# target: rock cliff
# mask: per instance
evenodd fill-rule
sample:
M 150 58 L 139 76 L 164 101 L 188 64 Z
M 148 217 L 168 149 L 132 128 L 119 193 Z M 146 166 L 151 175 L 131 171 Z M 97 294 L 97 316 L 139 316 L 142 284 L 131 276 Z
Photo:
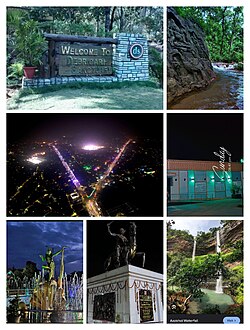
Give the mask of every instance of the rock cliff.
M 233 245 L 238 241 L 243 239 L 243 220 L 233 220 L 225 222 L 220 230 L 221 249 L 223 253 L 226 253 L 231 249 L 228 247 Z M 176 235 L 172 235 L 167 241 L 167 246 L 168 252 L 181 253 L 188 257 L 192 257 L 193 245 L 193 238 L 186 235 L 181 237 L 179 233 Z M 197 238 L 196 253 L 197 256 L 208 254 L 212 254 L 216 253 L 216 229 L 212 232 L 208 232 L 200 238 Z
M 191 20 L 180 17 L 172 7 L 168 7 L 167 18 L 168 27 L 167 32 L 168 36 L 167 45 L 167 74 L 168 78 L 167 82 L 168 90 L 168 106 L 169 106 L 186 94 L 193 91 L 206 87 L 215 77 L 211 62 L 210 62 L 208 49 L 205 42 L 205 36 L 200 26 Z

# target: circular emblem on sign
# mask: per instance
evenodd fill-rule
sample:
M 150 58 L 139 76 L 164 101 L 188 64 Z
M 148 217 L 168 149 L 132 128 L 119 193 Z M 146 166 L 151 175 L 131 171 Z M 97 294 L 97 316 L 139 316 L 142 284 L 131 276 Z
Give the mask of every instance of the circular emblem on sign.
M 134 59 L 138 59 L 142 57 L 143 55 L 144 49 L 143 51 L 143 46 L 141 44 L 137 43 L 132 45 L 131 46 L 129 50 L 130 56 Z

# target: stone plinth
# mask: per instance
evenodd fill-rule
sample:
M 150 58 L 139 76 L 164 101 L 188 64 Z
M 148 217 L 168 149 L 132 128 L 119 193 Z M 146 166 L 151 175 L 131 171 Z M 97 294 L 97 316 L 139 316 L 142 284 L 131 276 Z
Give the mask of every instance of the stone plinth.
M 88 296 L 88 304 L 87 323 L 150 323 L 163 322 L 163 304 L 162 300 L 163 295 L 162 291 L 163 275 L 155 272 L 130 265 L 126 265 L 117 269 L 103 273 L 99 275 L 89 278 L 87 282 Z

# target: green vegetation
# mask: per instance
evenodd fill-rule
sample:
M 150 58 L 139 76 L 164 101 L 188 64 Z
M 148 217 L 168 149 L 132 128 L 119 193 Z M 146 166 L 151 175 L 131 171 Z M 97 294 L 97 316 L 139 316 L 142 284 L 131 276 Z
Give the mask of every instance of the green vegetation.
M 238 67 L 239 69 L 243 68 L 243 7 L 231 7 L 227 6 L 223 7 L 217 7 L 211 6 L 209 7 L 175 7 L 179 15 L 185 18 L 189 18 L 199 24 L 205 33 L 207 43 L 210 53 L 211 60 L 215 62 L 225 62 L 229 63 L 234 62 L 238 63 Z
M 161 88 L 163 85 L 163 62 L 162 55 L 163 33 L 163 11 L 161 7 L 119 7 L 117 6 L 111 7 L 29 7 L 8 7 L 7 14 L 7 63 L 8 79 L 7 83 L 15 83 L 19 76 L 14 76 L 11 70 L 11 65 L 16 64 L 31 64 L 37 66 L 40 73 L 46 71 L 47 51 L 47 43 L 43 37 L 43 33 L 67 34 L 74 35 L 106 37 L 112 37 L 114 33 L 119 33 L 123 32 L 141 34 L 145 35 L 149 42 L 149 61 L 151 78 L 157 81 Z
M 167 224 L 168 230 L 167 238 L 171 243 L 167 253 L 167 271 L 168 313 L 187 314 L 203 313 L 210 314 L 218 314 L 225 313 L 237 315 L 241 314 L 243 309 L 243 293 L 244 289 L 243 278 L 244 269 L 243 262 L 243 240 L 239 239 L 233 243 L 227 242 L 221 246 L 223 252 L 219 253 L 207 253 L 213 243 L 215 252 L 215 238 L 217 228 L 211 228 L 206 232 L 200 232 L 197 234 L 196 249 L 200 251 L 204 251 L 204 255 L 197 255 L 193 261 L 191 257 L 191 248 L 187 254 L 187 242 L 191 243 L 193 247 L 194 238 L 187 230 L 177 230 L 172 228 L 172 222 Z M 223 281 L 223 294 L 218 295 L 215 291 L 216 282 L 220 275 L 222 275 Z M 232 220 L 228 221 L 222 221 L 221 225 L 229 231 L 232 227 Z M 172 243 L 179 242 L 178 246 Z
M 167 234 L 168 235 L 167 238 L 170 239 L 174 237 L 182 238 L 190 242 L 193 242 L 194 238 L 193 237 L 188 231 L 184 230 L 179 230 L 171 228 L 169 228 Z

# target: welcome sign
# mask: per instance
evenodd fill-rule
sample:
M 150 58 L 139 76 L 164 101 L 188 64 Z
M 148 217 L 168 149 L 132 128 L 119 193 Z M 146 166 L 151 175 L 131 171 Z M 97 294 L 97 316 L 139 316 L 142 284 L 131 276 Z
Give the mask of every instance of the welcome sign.
M 113 73 L 112 66 L 113 48 L 111 44 L 98 44 L 61 42 L 57 43 L 56 50 L 58 57 L 58 70 L 59 76 L 85 76 L 112 75 Z

